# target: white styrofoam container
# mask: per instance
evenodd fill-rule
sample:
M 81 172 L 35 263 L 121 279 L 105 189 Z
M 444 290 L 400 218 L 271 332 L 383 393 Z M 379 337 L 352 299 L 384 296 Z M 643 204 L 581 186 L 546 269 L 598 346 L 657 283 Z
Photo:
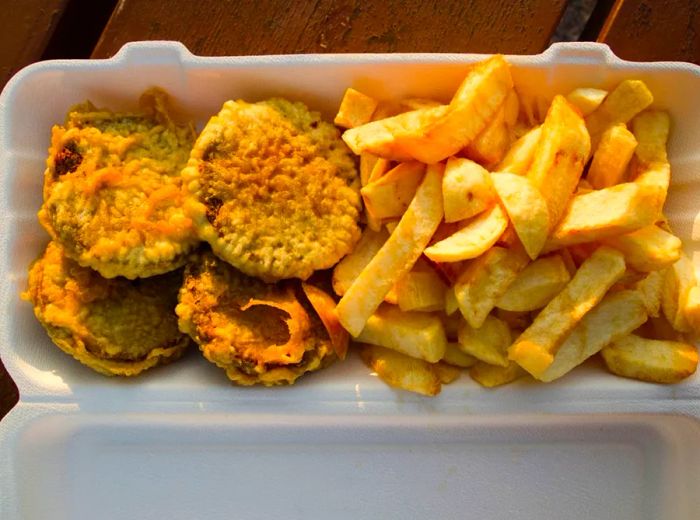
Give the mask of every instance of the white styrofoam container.
M 85 368 L 52 346 L 27 303 L 19 301 L 28 266 L 48 240 L 36 220 L 51 125 L 62 121 L 68 106 L 86 99 L 116 109 L 133 108 L 141 90 L 159 84 L 174 96 L 182 113 L 202 123 L 228 99 L 258 100 L 275 95 L 301 100 L 331 118 L 345 88 L 352 85 L 378 97 L 415 96 L 448 100 L 470 64 L 485 56 L 448 54 L 328 55 L 202 58 L 191 55 L 179 42 L 129 43 L 110 60 L 51 61 L 32 65 L 14 76 L 0 97 L 0 354 L 20 390 L 21 401 L 0 424 L 0 515 L 1 519 L 222 518 L 504 518 L 687 519 L 700 517 L 700 450 L 700 375 L 674 386 L 654 385 L 612 377 L 593 362 L 550 385 L 521 381 L 497 390 L 485 390 L 464 377 L 432 399 L 393 390 L 374 377 L 355 357 L 307 377 L 288 388 L 238 388 L 230 386 L 222 372 L 193 352 L 177 364 L 151 371 L 133 380 L 107 379 Z M 655 95 L 655 106 L 669 110 L 673 120 L 669 152 L 674 176 L 666 212 L 696 263 L 700 254 L 700 225 L 695 225 L 700 191 L 700 67 L 683 63 L 634 63 L 618 60 L 604 44 L 556 44 L 539 56 L 509 56 L 518 88 L 552 95 L 580 86 L 611 87 L 624 78 L 643 78 Z

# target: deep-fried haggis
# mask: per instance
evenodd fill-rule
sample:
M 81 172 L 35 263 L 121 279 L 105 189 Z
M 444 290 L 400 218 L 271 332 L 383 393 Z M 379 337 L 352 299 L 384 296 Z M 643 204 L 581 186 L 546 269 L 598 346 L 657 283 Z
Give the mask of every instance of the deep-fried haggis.
M 199 345 L 206 358 L 225 370 L 230 380 L 242 385 L 263 384 L 267 386 L 292 383 L 304 373 L 323 368 L 336 358 L 329 336 L 322 322 L 303 295 L 299 281 L 291 280 L 270 284 L 243 274 L 208 251 L 185 267 L 185 278 L 176 310 L 179 320 L 180 330 L 190 335 Z
M 334 126 L 322 121 L 319 114 L 308 110 L 305 105 L 280 99 L 273 99 L 254 104 L 238 101 L 226 101 L 218 115 L 211 118 L 195 143 L 189 162 L 182 175 L 191 197 L 186 203 L 187 214 L 192 217 L 200 238 L 208 242 L 216 254 L 243 272 L 270 282 L 288 278 L 308 278 L 314 271 L 331 267 L 353 248 L 360 235 L 358 223 L 360 208 L 359 179 L 354 162 Z
M 42 256 L 30 268 L 28 288 L 23 297 L 33 303 L 35 315 L 56 345 L 82 363 L 105 375 L 132 376 L 157 365 L 171 362 L 179 358 L 190 343 L 189 337 L 179 332 L 174 311 L 182 278 L 181 270 L 145 279 L 129 280 L 122 277 L 108 279 L 66 257 L 61 246 L 51 241 Z
M 39 212 L 39 220 L 54 240 L 63 246 L 66 254 L 82 265 L 93 268 L 106 277 L 124 276 L 131 279 L 156 275 L 175 269 L 185 263 L 187 254 L 196 246 L 197 239 L 190 219 L 184 215 L 180 171 L 185 166 L 195 136 L 193 128 L 175 125 L 167 111 L 165 92 L 152 88 L 141 96 L 141 113 L 115 113 L 97 108 L 88 102 L 75 107 L 69 112 L 65 124 L 53 127 L 44 181 L 44 203 Z

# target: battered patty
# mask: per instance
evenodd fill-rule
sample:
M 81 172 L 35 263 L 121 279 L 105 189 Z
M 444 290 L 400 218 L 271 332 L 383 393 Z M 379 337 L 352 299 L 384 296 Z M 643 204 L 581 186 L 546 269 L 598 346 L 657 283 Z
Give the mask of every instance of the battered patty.
M 300 283 L 296 280 L 269 284 L 245 275 L 208 251 L 202 253 L 200 258 L 186 266 L 184 283 L 179 295 L 179 303 L 176 308 L 180 330 L 190 335 L 199 345 L 206 358 L 225 370 L 230 380 L 242 385 L 263 384 L 267 386 L 292 383 L 304 373 L 322 368 L 335 359 L 330 339 L 321 321 L 301 294 Z
M 43 254 L 32 266 L 29 273 L 28 291 L 22 296 L 32 302 L 36 316 L 56 345 L 82 363 L 105 375 L 132 376 L 159 364 L 167 363 L 179 358 L 190 342 L 190 338 L 179 331 L 174 311 L 177 301 L 177 293 L 182 281 L 182 270 L 150 278 L 131 281 L 124 278 L 105 279 L 93 270 L 81 266 L 65 256 L 62 247 L 51 241 Z
M 141 97 L 142 114 L 121 114 L 97 109 L 89 103 L 77 106 L 68 115 L 64 126 L 54 126 L 44 179 L 44 203 L 39 212 L 39 220 L 54 240 L 61 244 L 69 257 L 100 272 L 105 277 L 123 276 L 128 278 L 145 277 L 170 271 L 184 264 L 186 256 L 198 242 L 190 219 L 184 215 L 181 170 L 186 164 L 194 138 L 194 130 L 190 127 L 177 126 L 167 113 L 165 92 L 152 88 Z
M 226 101 L 218 115 L 211 118 L 197 140 L 182 175 L 191 196 L 186 203 L 187 214 L 192 218 L 200 238 L 208 242 L 216 254 L 245 273 L 270 282 L 288 278 L 308 278 L 314 271 L 331 267 L 350 251 L 359 238 L 358 220 L 360 209 L 359 180 L 354 162 L 334 126 L 322 121 L 318 113 L 310 112 L 304 104 L 273 99 L 254 104 L 238 101 Z

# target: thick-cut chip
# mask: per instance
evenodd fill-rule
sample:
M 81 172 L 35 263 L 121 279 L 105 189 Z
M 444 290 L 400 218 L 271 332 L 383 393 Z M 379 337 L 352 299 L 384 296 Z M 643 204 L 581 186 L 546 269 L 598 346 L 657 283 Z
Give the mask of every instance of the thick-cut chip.
M 484 129 L 464 150 L 465 155 L 488 167 L 492 167 L 499 163 L 505 155 L 510 143 L 510 133 L 505 118 L 506 103 L 504 102 Z
M 466 219 L 476 215 L 492 205 L 497 200 L 488 171 L 478 164 L 468 159 L 456 158 L 449 158 L 446 164 L 443 180 L 443 194 L 445 222 L 450 223 Z
M 442 198 L 442 175 L 444 166 L 438 164 L 429 166 L 413 200 L 394 231 L 383 246 L 344 294 L 337 306 L 337 312 L 341 322 L 351 335 L 356 336 L 362 331 L 368 319 L 397 281 L 409 271 L 422 253 L 443 217 Z
M 472 366 L 477 362 L 476 358 L 462 351 L 458 343 L 448 342 L 442 361 L 445 363 L 462 368 L 468 368 Z
M 559 222 L 577 185 L 590 152 L 590 139 L 583 118 L 562 96 L 555 96 L 542 127 L 541 134 L 532 163 L 527 173 L 528 177 L 545 198 L 549 212 L 549 226 L 551 230 Z
M 460 311 L 469 324 L 474 328 L 481 327 L 500 296 L 505 293 L 510 284 L 516 279 L 517 275 L 528 263 L 528 257 L 524 251 L 516 249 L 508 249 L 495 246 L 469 264 L 457 281 L 454 288 Z
M 641 80 L 624 80 L 607 96 L 598 108 L 586 117 L 586 125 L 591 136 L 592 151 L 596 149 L 601 136 L 606 129 L 613 125 L 630 121 L 633 117 L 653 103 L 653 95 Z
M 484 387 L 491 388 L 504 385 L 512 382 L 528 374 L 516 363 L 511 361 L 504 367 L 481 362 L 476 363 L 470 370 L 469 374 L 472 379 Z
M 608 94 L 606 90 L 591 88 L 577 88 L 566 96 L 567 101 L 579 109 L 579 110 L 584 117 L 589 115 L 598 108 Z
M 475 217 L 457 232 L 445 239 L 425 249 L 424 254 L 434 262 L 455 262 L 475 258 L 483 253 L 493 246 L 507 228 L 508 219 L 505 213 L 498 204 L 494 204 L 492 208 Z
M 528 178 L 509 173 L 493 173 L 492 178 L 493 184 L 498 195 L 509 216 L 517 235 L 530 258 L 534 259 L 538 256 L 546 241 L 549 229 L 549 214 L 546 201 L 540 192 L 531 182 Z
M 391 386 L 429 396 L 434 396 L 440 393 L 441 387 L 441 379 L 430 363 L 404 355 L 398 352 L 375 345 L 360 345 L 360 357 L 383 381 Z
M 429 126 L 439 120 L 447 114 L 449 107 L 444 104 L 436 107 L 424 108 L 402 113 L 394 116 L 374 121 L 348 130 L 343 133 L 342 137 L 348 146 L 355 154 L 370 153 L 388 159 L 399 161 L 409 161 L 415 158 L 404 145 L 404 141 L 410 136 L 422 133 L 424 128 Z
M 647 314 L 644 302 L 639 292 L 631 290 L 625 290 L 609 294 L 581 320 L 562 344 L 557 352 L 551 365 L 538 377 L 541 381 L 550 382 L 561 377 L 609 344 L 629 334 L 647 320 Z
M 353 250 L 338 263 L 333 270 L 332 283 L 335 293 L 340 296 L 344 295 L 353 282 L 366 267 L 385 243 L 390 235 L 383 229 L 379 231 L 373 231 L 367 227 L 364 231 L 360 239 Z
M 503 56 L 496 55 L 477 64 L 473 67 L 457 90 L 450 103 L 448 112 L 435 120 L 426 120 L 421 130 L 400 139 L 402 148 L 416 159 L 426 163 L 435 163 L 455 154 L 470 143 L 481 133 L 503 104 L 513 86 L 509 65 Z
M 430 267 L 426 265 L 426 269 L 418 270 L 414 269 L 408 273 L 397 282 L 394 287 L 397 303 L 402 311 L 408 311 L 412 310 L 421 311 L 434 311 L 443 310 L 445 306 L 445 295 L 447 291 L 447 286 L 439 275 Z
M 683 312 L 687 321 L 693 332 L 696 336 L 700 336 L 700 287 L 694 285 L 689 292 Z
M 433 363 L 441 360 L 446 350 L 447 341 L 442 321 L 438 315 L 429 313 L 413 311 L 407 312 L 401 311 L 398 307 L 388 304 L 382 304 L 367 322 L 364 328 L 357 337 L 357 341 L 389 348 L 415 358 L 424 360 Z
M 559 255 L 555 255 L 537 259 L 522 270 L 507 290 L 496 302 L 496 306 L 507 311 L 530 311 L 542 308 L 564 288 L 571 278 L 562 259 Z
M 625 272 L 624 256 L 620 252 L 608 247 L 600 247 L 583 263 L 571 281 L 537 316 L 530 327 L 525 330 L 509 349 L 509 359 L 515 361 L 535 377 L 540 377 L 551 364 L 558 349 L 564 340 L 581 320 L 595 305 L 599 303 L 607 291 Z
M 547 252 L 571 245 L 585 243 L 633 231 L 652 224 L 656 221 L 661 211 L 658 188 L 634 182 L 621 184 L 576 196 L 572 200 L 565 214 L 545 244 L 543 251 Z
M 670 384 L 677 383 L 693 374 L 696 370 L 698 362 L 698 353 L 695 347 L 685 343 L 663 340 L 646 339 L 635 335 L 629 335 L 603 348 L 602 354 L 608 369 L 615 374 L 626 377 L 654 383 Z
M 331 296 L 321 289 L 308 283 L 302 282 L 302 289 L 314 309 L 318 315 L 327 331 L 336 355 L 341 359 L 345 359 L 349 342 L 349 335 L 342 326 L 339 321 L 335 312 L 335 301 Z
M 661 308 L 665 317 L 677 332 L 689 332 L 692 330 L 685 314 L 684 309 L 686 308 L 689 294 L 692 288 L 697 285 L 693 265 L 691 261 L 686 255 L 682 254 L 679 260 L 675 263 L 666 271 L 665 282 L 662 290 L 661 301 Z
M 632 131 L 638 141 L 638 145 L 635 151 L 635 156 L 638 162 L 642 165 L 650 164 L 656 162 L 668 162 L 666 146 L 670 129 L 670 118 L 667 112 L 658 110 L 647 110 L 636 116 L 632 121 Z
M 602 242 L 623 252 L 625 256 L 626 265 L 638 271 L 647 272 L 662 269 L 676 262 L 681 256 L 682 243 L 679 238 L 655 225 L 650 225 L 633 232 L 604 239 Z
M 360 92 L 352 88 L 348 88 L 345 92 L 337 114 L 334 120 L 335 125 L 347 128 L 352 128 L 366 123 L 370 121 L 373 113 L 377 107 L 378 103 L 375 99 Z
M 505 156 L 495 169 L 494 171 L 514 173 L 518 175 L 526 175 L 532 163 L 539 140 L 541 136 L 542 130 L 541 125 L 533 128 L 519 138 L 511 147 L 507 152 Z
M 602 135 L 588 171 L 587 178 L 593 188 L 598 189 L 608 187 L 623 182 L 628 165 L 637 145 L 637 141 L 632 133 L 627 128 L 623 123 L 609 127 Z
M 459 308 L 458 302 L 455 294 L 454 287 L 450 287 L 446 290 L 445 297 L 445 313 L 449 316 L 453 315 Z
M 367 185 L 373 171 L 375 165 L 379 159 L 377 156 L 369 153 L 362 153 L 360 156 L 360 176 L 361 186 Z
M 433 369 L 438 376 L 442 384 L 449 384 L 453 382 L 458 379 L 461 374 L 462 370 L 459 368 L 444 362 L 440 362 L 433 364 Z
M 399 217 L 405 212 L 414 196 L 425 172 L 425 165 L 417 162 L 409 162 L 399 164 L 376 180 L 371 181 L 360 190 L 366 207 L 373 217 L 380 220 Z
M 662 294 L 665 281 L 667 275 L 665 270 L 650 272 L 646 277 L 635 284 L 635 288 L 640 294 L 645 306 L 647 313 L 650 317 L 658 317 L 660 310 Z
M 508 363 L 507 351 L 512 341 L 511 332 L 507 324 L 503 321 L 497 318 L 492 315 L 488 315 L 480 328 L 473 328 L 467 322 L 462 321 L 458 333 L 459 346 L 462 351 L 484 362 L 495 365 L 506 367 Z
M 516 126 L 519 114 L 520 106 L 519 98 L 516 91 L 512 88 L 506 97 L 504 104 L 504 121 L 508 129 L 510 134 L 513 134 L 514 128 Z

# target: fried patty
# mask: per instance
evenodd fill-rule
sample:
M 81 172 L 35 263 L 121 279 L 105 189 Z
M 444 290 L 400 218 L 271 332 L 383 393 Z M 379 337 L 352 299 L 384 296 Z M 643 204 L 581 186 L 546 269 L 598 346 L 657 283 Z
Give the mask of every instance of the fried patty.
M 106 279 L 93 270 L 81 266 L 65 255 L 62 247 L 54 242 L 50 242 L 43 255 L 31 266 L 27 291 L 23 296 L 33 304 L 35 315 L 56 345 L 82 363 L 105 375 L 132 376 L 157 365 L 167 363 L 179 358 L 190 343 L 189 337 L 179 331 L 174 311 L 177 301 L 177 294 L 182 281 L 182 270 L 146 279 L 130 280 L 123 278 Z
M 217 115 L 211 118 L 195 143 L 188 164 L 182 175 L 191 197 L 186 201 L 186 211 L 193 221 L 200 238 L 208 242 L 216 254 L 243 272 L 269 282 L 290 278 L 307 279 L 314 271 L 331 267 L 350 251 L 359 238 L 358 220 L 360 212 L 359 180 L 354 162 L 334 126 L 321 120 L 320 114 L 309 111 L 305 105 L 279 98 L 252 104 L 241 101 L 227 101 Z
M 303 296 L 298 279 L 270 284 L 246 275 L 207 251 L 196 260 L 186 266 L 184 283 L 179 294 L 179 303 L 176 308 L 180 329 L 192 337 L 208 360 L 225 370 L 229 379 L 241 385 L 263 384 L 268 386 L 292 383 L 304 373 L 322 368 L 335 359 L 330 339 L 321 321 Z
M 123 276 L 131 279 L 159 274 L 175 269 L 185 263 L 186 256 L 198 243 L 191 219 L 184 215 L 181 170 L 186 164 L 194 138 L 194 129 L 174 124 L 166 109 L 166 95 L 162 90 L 152 89 L 141 97 L 142 112 L 133 114 L 99 110 L 89 103 L 77 106 L 69 112 L 64 125 L 54 126 L 44 179 L 44 202 L 39 212 L 39 220 L 54 240 L 64 247 L 66 254 L 82 265 L 93 268 L 105 277 Z

